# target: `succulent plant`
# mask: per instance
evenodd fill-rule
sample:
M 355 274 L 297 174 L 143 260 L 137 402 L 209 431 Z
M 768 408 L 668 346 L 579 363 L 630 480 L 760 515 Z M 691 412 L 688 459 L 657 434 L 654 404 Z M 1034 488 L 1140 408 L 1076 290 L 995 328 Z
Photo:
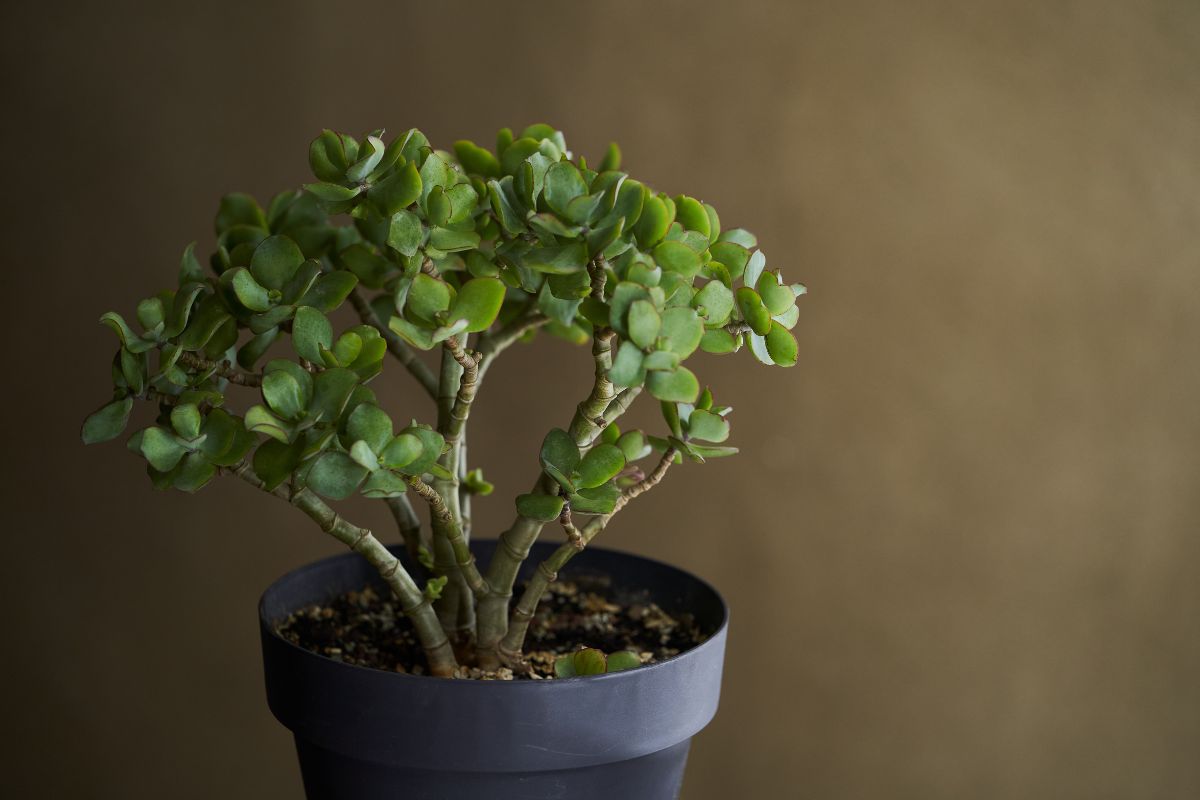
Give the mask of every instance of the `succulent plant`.
M 581 648 L 573 653 L 556 658 L 554 668 L 556 677 L 563 678 L 602 674 L 627 670 L 642 665 L 638 654 L 628 650 L 617 651 L 607 655 L 597 648 Z
M 136 399 L 154 403 L 158 418 L 129 439 L 129 448 L 145 458 L 154 486 L 194 492 L 222 473 L 233 475 L 293 505 L 380 570 L 415 627 L 434 675 L 453 675 L 461 652 L 486 668 L 519 663 L 527 626 L 549 582 L 626 504 L 657 484 L 674 463 L 731 456 L 729 414 L 686 363 L 697 351 L 721 354 L 745 348 L 766 365 L 794 365 L 797 299 L 805 290 L 769 270 L 751 232 L 723 227 L 714 207 L 691 197 L 657 192 L 620 170 L 621 151 L 613 144 L 594 167 L 572 155 L 561 132 L 539 123 L 519 133 L 500 130 L 494 152 L 465 140 L 439 151 L 415 128 L 386 141 L 382 129 L 360 139 L 326 130 L 309 145 L 309 163 L 317 181 L 274 196 L 265 208 L 245 193 L 223 197 L 215 219 L 216 249 L 204 267 L 190 245 L 183 253 L 177 285 L 138 303 L 135 326 L 113 311 L 100 318 L 120 340 L 112 368 L 113 398 L 84 422 L 82 438 L 89 443 L 114 439 L 126 429 Z M 471 499 L 494 488 L 466 459 L 467 422 L 480 385 L 497 357 L 516 342 L 548 335 L 589 347 L 595 378 L 568 421 L 546 434 L 530 490 L 515 499 L 516 518 L 486 569 L 477 566 L 469 549 Z M 413 560 L 407 568 L 369 530 L 351 523 L 329 504 L 357 494 L 387 502 Z M 390 357 L 404 367 L 436 405 L 436 416 L 426 423 L 410 420 L 418 402 L 383 403 L 369 386 Z M 516 603 L 509 604 L 519 568 L 545 525 L 561 525 L 567 540 L 539 568 Z M 643 393 L 660 402 L 666 427 L 656 435 L 618 428 L 617 420 Z M 330 316 L 348 303 L 358 323 L 336 328 Z M 414 496 L 431 509 L 427 531 L 412 506 Z M 420 352 L 437 351 L 436 369 Z

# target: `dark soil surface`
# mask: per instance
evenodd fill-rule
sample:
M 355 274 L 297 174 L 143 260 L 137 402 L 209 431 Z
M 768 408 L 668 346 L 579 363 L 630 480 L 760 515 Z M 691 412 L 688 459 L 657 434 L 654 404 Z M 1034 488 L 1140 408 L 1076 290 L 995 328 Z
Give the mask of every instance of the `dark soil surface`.
M 594 647 L 607 653 L 632 649 L 646 664 L 672 657 L 701 643 L 707 638 L 689 614 L 669 615 L 643 595 L 614 591 L 607 579 L 582 577 L 552 584 L 531 624 L 525 647 L 526 669 L 502 669 L 492 674 L 466 664 L 460 670 L 460 677 L 484 679 L 540 679 L 554 677 L 554 659 L 584 647 Z M 339 596 L 329 604 L 309 606 L 290 616 L 277 630 L 282 637 L 306 649 L 343 662 L 382 670 L 424 674 L 424 654 L 391 596 L 369 587 Z

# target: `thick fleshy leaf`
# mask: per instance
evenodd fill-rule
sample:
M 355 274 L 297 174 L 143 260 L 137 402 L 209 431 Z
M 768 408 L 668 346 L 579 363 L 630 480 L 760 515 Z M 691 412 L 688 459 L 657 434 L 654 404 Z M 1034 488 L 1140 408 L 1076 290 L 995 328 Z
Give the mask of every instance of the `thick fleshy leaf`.
M 676 353 L 665 350 L 658 350 L 646 355 L 642 363 L 643 367 L 648 371 L 673 370 L 678 367 L 681 360 L 680 356 Z
M 380 453 L 393 439 L 393 424 L 389 415 L 377 406 L 366 404 L 362 404 L 355 408 L 346 421 L 346 432 L 350 441 L 365 441 L 374 453 Z
M 703 323 L 694 309 L 682 306 L 673 306 L 663 311 L 661 328 L 659 334 L 662 348 L 677 355 L 682 359 L 691 355 L 698 347 L 704 331 Z
M 673 221 L 673 208 L 668 207 L 662 198 L 657 196 L 652 196 L 645 199 L 634 231 L 639 247 L 643 250 L 649 250 L 662 239 Z
M 401 317 L 393 316 L 389 322 L 389 329 L 400 337 L 406 342 L 422 350 L 430 350 L 435 344 L 432 337 L 433 332 L 425 328 L 420 327 Z
M 566 244 L 533 248 L 521 256 L 523 265 L 535 271 L 553 274 L 565 274 L 584 270 L 588 261 L 588 254 L 586 244 L 580 240 Z
M 684 229 L 700 232 L 707 240 L 711 232 L 710 219 L 703 205 L 695 199 L 685 195 L 680 195 L 675 198 L 676 208 L 676 219 Z
M 352 394 L 357 387 L 359 379 L 356 373 L 351 370 L 339 367 L 320 371 L 313 379 L 313 394 L 308 406 L 310 418 L 326 422 L 330 422 L 340 418 Z
M 756 286 L 765 267 L 766 263 L 766 258 L 764 253 L 760 250 L 756 250 L 751 255 L 746 265 L 745 271 L 742 277 L 744 284 L 751 287 Z
M 641 386 L 645 379 L 644 355 L 638 346 L 631 342 L 625 341 L 621 345 L 608 375 L 610 382 L 619 387 Z
M 292 426 L 281 420 L 269 411 L 265 406 L 257 405 L 248 409 L 245 414 L 244 423 L 247 430 L 251 432 L 264 434 L 282 443 L 286 444 L 290 442 Z
M 298 305 L 313 307 L 325 313 L 331 312 L 341 305 L 358 283 L 357 275 L 345 270 L 339 270 L 321 275 L 300 299 Z
M 332 327 L 325 315 L 316 309 L 308 306 L 301 306 L 296 311 L 293 322 L 292 333 L 293 344 L 298 355 L 311 363 L 320 365 L 324 363 L 321 353 L 322 348 L 329 349 L 332 345 L 333 340 Z
M 218 212 L 215 219 L 215 231 L 219 236 L 234 227 L 240 225 L 263 229 L 267 227 L 266 219 L 261 208 L 252 196 L 242 193 L 230 193 L 221 198 Z
M 718 241 L 710 246 L 709 251 L 713 259 L 726 267 L 731 280 L 735 280 L 742 276 L 750 256 L 749 250 L 733 242 Z
M 227 282 L 232 285 L 233 290 L 239 302 L 247 309 L 257 312 L 264 312 L 271 308 L 272 304 L 268 290 L 257 282 L 248 269 L 240 267 L 226 273 L 222 277 L 222 286 Z
M 282 290 L 298 269 L 305 259 L 300 249 L 289 237 L 279 235 L 266 238 L 256 247 L 250 261 L 250 271 L 256 281 L 267 289 Z
M 114 439 L 124 431 L 131 413 L 133 402 L 132 397 L 126 397 L 110 402 L 91 414 L 84 422 L 81 433 L 82 440 L 86 444 L 100 443 Z
M 337 183 L 327 182 L 319 182 L 304 185 L 304 189 L 319 199 L 329 203 L 340 203 L 352 199 L 360 194 L 361 190 L 359 186 L 348 187 Z
M 461 140 L 454 143 L 454 151 L 457 159 L 467 173 L 481 176 L 487 178 L 500 178 L 500 164 L 497 158 L 489 151 L 468 140 Z
M 405 474 L 417 475 L 426 473 L 435 467 L 438 459 L 445 448 L 445 440 L 441 435 L 427 426 L 421 425 L 412 425 L 402 431 L 402 435 L 407 434 L 414 436 L 421 442 L 421 452 L 418 458 L 406 465 L 401 471 Z
M 450 308 L 448 324 L 464 319 L 467 323 L 466 331 L 472 333 L 482 332 L 492 325 L 499 313 L 504 300 L 506 289 L 505 284 L 500 279 L 484 277 L 471 279 L 462 285 Z
M 265 483 L 267 490 L 272 490 L 288 479 L 300 464 L 304 443 L 302 437 L 294 443 L 281 442 L 274 439 L 268 440 L 258 447 L 252 459 L 252 466 L 255 473 Z
M 789 330 L 779 322 L 772 322 L 771 327 L 765 337 L 765 344 L 769 355 L 774 363 L 780 366 L 789 367 L 795 365 L 798 357 L 798 346 L 796 340 Z
M 368 190 L 368 197 L 375 205 L 382 216 L 389 217 L 411 205 L 421 196 L 423 187 L 422 180 L 414 163 L 410 162 L 402 168 L 397 170 Z
M 694 409 L 687 419 L 687 430 L 690 437 L 710 442 L 719 443 L 725 441 L 729 435 L 729 422 L 722 417 L 709 411 L 698 409 Z
M 516 509 L 521 516 L 543 522 L 551 522 L 557 519 L 561 513 L 564 506 L 564 500 L 561 496 L 541 494 L 521 494 L 516 499 Z
M 414 214 L 405 210 L 398 210 L 391 217 L 389 225 L 387 240 L 388 245 L 405 256 L 413 256 L 421 246 L 424 240 L 425 231 L 418 217 Z
M 623 451 L 615 445 L 604 443 L 596 445 L 583 456 L 576 470 L 577 476 L 576 484 L 585 489 L 595 488 L 607 482 L 625 467 L 625 457 Z
M 734 306 L 734 299 L 733 294 L 725 284 L 717 280 L 711 280 L 697 292 L 692 301 L 692 305 L 706 319 L 706 324 L 710 326 L 723 325 L 728 322 Z
M 170 417 L 171 425 L 177 435 L 186 440 L 194 440 L 199 436 L 202 422 L 202 417 L 197 406 L 193 403 L 180 403 L 171 410 Z
M 152 467 L 161 472 L 168 472 L 176 466 L 187 451 L 185 447 L 177 441 L 174 435 L 159 427 L 150 427 L 142 431 L 139 447 L 140 451 Z
M 436 227 L 431 230 L 430 237 L 430 246 L 444 252 L 455 252 L 473 249 L 479 245 L 480 235 L 473 230 L 462 231 L 445 228 Z
M 735 336 L 722 328 L 705 330 L 699 347 L 707 353 L 721 354 L 733 352 L 737 349 L 737 340 Z
M 651 394 L 659 400 L 690 403 L 695 401 L 699 393 L 699 382 L 695 375 L 686 368 L 681 366 L 672 371 L 660 371 L 650 372 L 647 377 L 646 385 Z
M 796 297 L 790 286 L 783 284 L 779 274 L 763 271 L 756 284 L 756 289 L 760 296 L 764 305 L 773 317 L 782 314 L 794 306 Z
M 736 302 L 743 318 L 755 334 L 763 336 L 770 330 L 772 322 L 770 315 L 757 292 L 753 289 L 744 286 L 738 288 L 735 293 Z
M 355 462 L 369 471 L 376 471 L 379 467 L 379 463 L 378 459 L 370 445 L 364 441 L 360 440 L 354 442 L 350 450 L 350 456 Z
M 565 431 L 556 428 L 551 430 L 546 436 L 543 442 L 540 454 L 540 460 L 547 473 L 559 483 L 569 487 L 573 486 L 568 476 L 573 473 L 580 460 L 579 450 L 573 439 Z
M 599 650 L 592 648 L 586 648 L 573 654 L 573 661 L 575 674 L 581 676 L 601 674 L 606 673 L 606 660 L 604 654 Z
M 365 497 L 372 498 L 395 497 L 406 494 L 408 485 L 404 479 L 386 470 L 377 470 L 370 475 L 360 488 L 360 493 Z
M 692 278 L 698 273 L 700 266 L 700 258 L 698 253 L 680 241 L 664 241 L 656 246 L 653 251 L 653 256 L 656 263 L 665 270 L 678 273 L 687 278 Z
M 576 198 L 587 194 L 587 185 L 577 167 L 568 161 L 561 161 L 552 165 L 545 175 L 543 192 L 547 205 L 559 214 L 565 216 L 570 202 Z
M 588 489 L 582 489 L 569 495 L 569 501 L 573 510 L 581 513 L 596 514 L 607 514 L 613 511 L 621 492 L 614 482 L 609 482 L 600 486 Z
M 422 454 L 423 446 L 420 438 L 410 433 L 401 433 L 395 437 L 384 447 L 380 457 L 381 462 L 387 467 L 399 470 L 410 464 Z
M 367 476 L 368 470 L 353 460 L 348 454 L 334 451 L 325 453 L 319 457 L 307 475 L 307 486 L 324 497 L 336 500 L 344 499 L 352 494 Z
M 451 301 L 450 288 L 445 282 L 424 273 L 418 273 L 414 278 L 408 293 L 406 308 L 406 314 L 421 321 L 432 323 L 436 315 L 448 309 Z
M 624 455 L 627 464 L 642 458 L 650 453 L 651 449 L 642 430 L 631 430 L 622 433 L 615 443 L 621 450 Z
M 662 319 L 652 303 L 647 300 L 636 300 L 630 307 L 627 324 L 630 340 L 640 348 L 645 349 L 652 346 L 659 334 L 662 323 Z

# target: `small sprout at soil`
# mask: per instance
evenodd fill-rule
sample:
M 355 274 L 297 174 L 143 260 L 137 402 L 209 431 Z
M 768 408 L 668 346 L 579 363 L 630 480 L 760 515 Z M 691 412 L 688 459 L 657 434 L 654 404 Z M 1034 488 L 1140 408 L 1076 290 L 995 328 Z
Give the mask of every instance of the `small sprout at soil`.
M 606 656 L 602 651 L 594 648 L 584 648 L 571 654 L 560 657 L 555 661 L 555 676 L 561 678 L 565 678 L 609 673 L 631 669 L 641 665 L 641 660 L 637 654 L 627 650 L 615 652 Z

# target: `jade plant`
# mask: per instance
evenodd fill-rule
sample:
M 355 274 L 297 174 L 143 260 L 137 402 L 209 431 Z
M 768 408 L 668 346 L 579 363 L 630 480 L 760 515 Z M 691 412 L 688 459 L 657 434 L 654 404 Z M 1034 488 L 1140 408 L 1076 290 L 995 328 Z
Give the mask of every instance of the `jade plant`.
M 311 142 L 308 161 L 316 181 L 274 196 L 265 208 L 245 193 L 222 198 L 215 220 L 216 248 L 205 267 L 190 245 L 183 253 L 177 284 L 138 303 L 135 326 L 112 311 L 100 319 L 120 340 L 112 366 L 113 399 L 86 419 L 81 435 L 87 444 L 115 439 L 126 429 L 136 400 L 148 401 L 158 416 L 128 440 L 128 448 L 145 459 L 153 486 L 195 492 L 220 475 L 231 475 L 294 506 L 378 570 L 412 624 L 434 676 L 454 676 L 466 662 L 487 669 L 520 665 L 527 627 L 550 582 L 628 503 L 660 483 L 672 464 L 731 456 L 729 407 L 720 405 L 685 362 L 698 350 L 724 355 L 744 348 L 765 365 L 794 365 L 796 300 L 805 290 L 769 270 L 753 234 L 723 227 L 713 206 L 690 196 L 659 193 L 623 172 L 615 143 L 594 166 L 571 154 L 561 132 L 541 123 L 519 133 L 500 130 L 494 152 L 465 140 L 439 151 L 415 128 L 387 141 L 380 129 L 357 139 L 327 130 Z M 557 337 L 589 348 L 595 376 L 572 413 L 548 431 L 531 466 L 531 488 L 513 500 L 515 516 L 487 565 L 477 564 L 469 548 L 472 499 L 494 488 L 467 459 L 468 420 L 479 390 L 496 359 L 510 346 L 541 335 Z M 400 561 L 372 531 L 353 523 L 330 505 L 357 494 L 387 504 L 409 557 Z M 394 402 L 377 397 L 370 384 L 391 358 L 407 371 L 437 411 L 422 423 L 417 396 Z M 513 603 L 518 571 L 545 527 L 561 527 L 565 540 L 538 568 Z M 661 403 L 664 428 L 655 434 L 620 429 L 618 419 L 643 395 Z M 600 672 L 599 651 L 584 651 L 559 674 Z M 414 510 L 414 502 L 429 506 L 428 527 Z

